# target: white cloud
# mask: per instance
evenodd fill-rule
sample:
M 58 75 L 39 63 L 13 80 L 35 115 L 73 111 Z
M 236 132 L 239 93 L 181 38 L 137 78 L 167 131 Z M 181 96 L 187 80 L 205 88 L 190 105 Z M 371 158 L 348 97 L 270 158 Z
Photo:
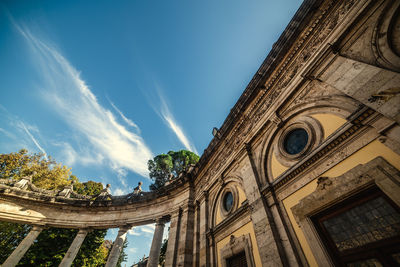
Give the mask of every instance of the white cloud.
M 140 133 L 140 129 L 139 128 L 133 121 L 129 119 L 115 106 L 113 102 L 109 101 L 111 105 L 115 110 L 121 117 L 124 121 L 126 123 L 130 126 L 134 128 Z
M 170 110 L 164 97 L 160 91 L 159 89 L 158 91 L 158 95 L 160 99 L 161 103 L 161 108 L 160 113 L 157 112 L 164 120 L 168 126 L 175 134 L 179 140 L 185 147 L 186 149 L 195 153 L 198 154 L 198 153 L 194 145 L 190 142 L 188 138 L 185 134 L 182 128 L 176 121 Z
M 140 236 L 141 235 L 138 231 L 136 227 L 134 228 L 133 228 L 129 230 L 128 229 L 128 234 L 131 235 L 136 236 Z
M 128 252 L 133 254 L 134 253 L 138 252 L 137 251 L 137 248 L 133 247 L 129 248 L 128 247 Z
M 129 170 L 146 177 L 148 176 L 147 161 L 154 156 L 140 135 L 130 131 L 125 127 L 117 122 L 115 117 L 111 111 L 100 105 L 95 96 L 82 78 L 80 74 L 62 54 L 52 45 L 47 42 L 40 39 L 33 35 L 28 28 L 20 26 L 14 22 L 15 26 L 21 34 L 25 38 L 32 49 L 35 60 L 35 63 L 40 63 L 40 71 L 46 83 L 41 94 L 72 129 L 76 130 L 91 146 L 92 153 L 101 155 L 99 158 L 108 160 L 110 166 L 115 170 Z M 78 154 L 70 148 L 66 148 L 65 152 L 71 162 L 76 162 Z
M 51 143 L 55 146 L 60 147 L 60 161 L 64 163 L 65 165 L 70 166 L 74 165 L 75 164 L 80 164 L 84 166 L 95 164 L 96 165 L 103 163 L 104 157 L 101 153 L 96 155 L 90 152 L 90 149 L 86 147 L 79 147 L 79 151 L 76 150 L 70 143 L 66 142 L 53 142 Z
M 144 236 L 142 235 L 148 236 L 152 236 L 154 232 L 155 228 L 155 224 L 151 224 L 147 225 L 137 226 L 128 231 L 129 236 L 130 235 L 139 236 Z
M 2 133 L 7 136 L 7 137 L 12 139 L 16 139 L 16 136 L 12 133 L 2 128 L 0 128 L 0 133 Z
M 31 140 L 35 145 L 43 154 L 46 160 L 48 159 L 46 151 L 43 149 L 39 143 L 28 129 L 29 127 L 32 131 L 32 129 L 37 132 L 39 132 L 38 128 L 33 126 L 28 126 L 28 127 L 21 121 L 17 121 L 17 125 L 24 130 L 27 135 L 28 135 Z
M 112 195 L 119 196 L 119 195 L 123 195 L 127 194 L 126 190 L 124 190 L 120 188 L 116 188 L 113 193 Z
M 148 233 L 153 234 L 155 229 L 155 225 L 153 224 L 149 225 L 147 225 L 141 226 L 141 231 L 144 233 Z

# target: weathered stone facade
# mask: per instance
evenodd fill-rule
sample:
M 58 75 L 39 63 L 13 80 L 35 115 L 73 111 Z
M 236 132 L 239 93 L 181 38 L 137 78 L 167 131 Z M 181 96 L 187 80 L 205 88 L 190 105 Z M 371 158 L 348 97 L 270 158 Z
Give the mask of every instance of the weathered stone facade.
M 366 256 L 372 248 L 365 246 L 356 248 L 365 254 L 350 250 L 343 253 L 331 242 L 337 238 L 324 228 L 328 220 L 357 206 L 346 204 L 350 200 L 355 203 L 369 203 L 363 192 L 370 190 L 393 206 L 393 218 L 399 218 L 400 194 L 400 1 L 306 0 L 292 19 L 210 143 L 198 163 L 158 193 L 142 193 L 136 196 L 115 197 L 95 202 L 78 195 L 68 188 L 61 192 L 55 192 L 37 189 L 27 180 L 13 185 L 9 180 L 0 183 L 0 219 L 9 221 L 32 224 L 41 227 L 60 227 L 86 229 L 120 227 L 121 237 L 129 227 L 158 221 L 158 227 L 154 238 L 149 260 L 152 265 L 161 245 L 160 234 L 165 221 L 170 221 L 169 239 L 165 266 L 227 266 L 234 261 L 246 262 L 247 266 L 330 266 L 350 264 L 359 261 L 380 261 L 384 267 L 399 260 L 400 250 L 384 253 L 371 259 Z M 395 248 L 400 246 L 400 237 L 398 233 L 373 244 Z M 38 233 L 37 229 L 23 241 L 15 254 L 21 254 Z M 19 259 L 13 253 L 3 266 L 12 266 Z M 77 237 L 68 255 L 72 255 L 81 239 Z M 400 225 L 395 222 L 387 231 Z M 390 259 L 381 259 L 384 254 Z

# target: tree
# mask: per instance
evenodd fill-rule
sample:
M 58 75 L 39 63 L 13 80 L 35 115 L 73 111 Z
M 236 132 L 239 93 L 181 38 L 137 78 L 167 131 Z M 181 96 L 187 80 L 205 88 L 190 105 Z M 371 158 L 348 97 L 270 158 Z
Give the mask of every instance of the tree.
M 62 189 L 67 185 L 71 183 L 69 179 L 71 175 L 71 170 L 65 166 L 62 165 L 55 162 L 51 157 L 47 158 L 42 153 L 32 154 L 28 154 L 27 149 L 21 149 L 18 153 L 0 154 L 0 178 L 7 179 L 9 178 L 17 180 L 26 176 L 32 175 L 32 182 L 38 187 L 51 190 L 54 189 Z
M 166 154 L 161 154 L 156 156 L 151 160 L 148 161 L 148 167 L 150 178 L 155 182 L 150 185 L 150 190 L 154 191 L 164 186 L 171 176 L 177 177 L 181 171 L 186 171 L 189 165 L 197 163 L 200 157 L 194 153 L 190 151 L 184 150 L 176 151 L 170 151 Z
M 164 239 L 160 250 L 159 261 L 159 265 L 163 267 L 164 267 L 165 263 L 165 260 L 166 254 L 168 243 L 168 239 Z
M 32 182 L 38 187 L 51 190 L 55 189 L 59 190 L 70 184 L 74 181 L 74 190 L 78 193 L 86 195 L 91 195 L 98 194 L 103 188 L 102 184 L 91 181 L 80 183 L 77 177 L 71 174 L 71 170 L 65 166 L 57 163 L 49 157 L 48 159 L 42 154 L 28 154 L 27 150 L 23 149 L 16 153 L 4 154 L 0 154 L 0 178 L 5 179 L 5 178 L 18 180 L 23 177 L 28 175 L 32 175 Z M 73 240 L 77 232 L 75 229 L 67 229 L 51 228 L 45 230 L 40 234 L 35 242 L 21 260 L 18 266 L 55 266 L 59 264 Z M 94 230 L 87 235 L 72 266 L 104 266 L 106 261 L 108 252 L 106 248 L 102 245 L 106 234 L 106 230 Z M 4 262 L 5 260 L 29 232 L 32 226 L 5 222 L 0 222 L 0 258 L 0 262 Z

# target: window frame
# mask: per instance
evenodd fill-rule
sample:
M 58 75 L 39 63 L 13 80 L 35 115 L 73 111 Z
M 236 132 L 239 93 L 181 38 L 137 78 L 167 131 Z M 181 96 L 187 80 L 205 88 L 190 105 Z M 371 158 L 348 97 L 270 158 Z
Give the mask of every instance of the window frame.
M 400 214 L 400 208 L 386 195 L 377 187 L 373 187 L 352 196 L 349 198 L 311 217 L 311 219 L 319 236 L 323 241 L 331 258 L 336 265 L 344 266 L 348 263 L 356 261 L 369 259 L 373 257 L 377 259 L 386 266 L 396 266 L 392 261 L 385 259 L 390 257 L 390 252 L 400 251 L 400 236 L 384 239 L 355 248 L 346 250 L 340 252 L 337 248 L 329 233 L 323 224 L 324 221 L 339 215 L 351 209 L 374 199 L 381 197 L 393 208 Z

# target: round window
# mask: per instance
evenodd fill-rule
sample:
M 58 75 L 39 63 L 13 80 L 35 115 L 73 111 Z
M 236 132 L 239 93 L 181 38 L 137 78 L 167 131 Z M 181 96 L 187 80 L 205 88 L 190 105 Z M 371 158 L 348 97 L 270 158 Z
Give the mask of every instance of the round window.
M 223 198 L 223 206 L 225 210 L 225 211 L 229 212 L 232 208 L 233 204 L 233 194 L 229 191 L 227 192 L 226 192 Z
M 286 136 L 284 140 L 284 148 L 287 153 L 291 155 L 299 154 L 299 153 L 303 151 L 306 146 L 308 142 L 308 134 L 306 130 L 301 128 L 297 128 L 289 132 Z

